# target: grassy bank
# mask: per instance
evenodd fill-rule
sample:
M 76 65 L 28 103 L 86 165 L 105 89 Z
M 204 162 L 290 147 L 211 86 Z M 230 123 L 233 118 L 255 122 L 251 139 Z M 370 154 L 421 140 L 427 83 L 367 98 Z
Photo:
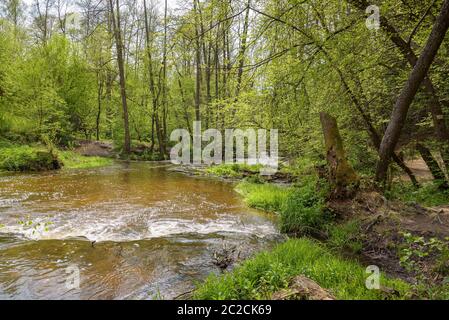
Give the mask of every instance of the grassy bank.
M 292 186 L 288 187 L 270 184 L 269 183 L 257 184 L 247 182 L 243 182 L 238 185 L 237 189 L 244 197 L 246 203 L 251 207 L 279 214 L 281 231 L 290 234 L 302 235 L 316 233 L 325 224 L 330 220 L 331 216 L 326 210 L 325 205 L 325 195 L 327 191 L 327 186 L 315 177 L 309 176 Z
M 15 146 L 10 145 L 6 147 L 0 148 L 0 170 L 7 171 L 43 171 L 61 169 L 62 164 L 57 155 L 43 147 Z
M 281 231 L 299 239 L 293 239 L 276 247 L 272 252 L 266 252 L 246 261 L 231 272 L 220 276 L 211 275 L 198 289 L 195 295 L 195 299 L 269 299 L 273 293 L 288 286 L 290 281 L 296 276 L 305 275 L 333 293 L 337 299 L 379 299 L 390 298 L 447 299 L 449 295 L 449 270 L 445 240 L 431 235 L 427 238 L 411 237 L 412 241 L 405 239 L 403 233 L 412 232 L 401 220 L 401 212 L 407 212 L 406 223 L 410 218 L 410 208 L 415 208 L 414 204 L 425 206 L 433 206 L 448 203 L 447 193 L 440 190 L 433 184 L 425 184 L 418 191 L 405 183 L 398 183 L 385 197 L 397 201 L 398 205 L 391 208 L 380 194 L 371 199 L 372 193 L 368 192 L 365 199 L 363 193 L 357 201 L 345 203 L 339 208 L 340 203 L 328 201 L 329 185 L 317 177 L 314 167 L 310 166 L 308 161 L 304 161 L 296 168 L 283 168 L 295 172 L 296 182 L 287 186 L 260 182 L 257 171 L 247 176 L 235 188 L 243 197 L 248 206 L 277 214 Z M 398 290 L 399 296 L 386 295 L 380 290 L 366 290 L 365 281 L 369 275 L 365 273 L 365 268 L 356 261 L 356 257 L 361 254 L 367 254 L 365 248 L 376 248 L 385 253 L 386 261 L 378 262 L 381 270 L 390 272 L 401 268 L 417 281 L 413 285 L 399 280 L 382 278 L 381 285 Z M 239 168 L 235 165 L 213 167 L 207 171 L 216 175 L 236 177 L 241 172 L 248 172 L 247 168 Z M 374 226 L 379 223 L 373 210 L 377 210 L 381 217 L 388 210 L 392 218 L 384 218 L 377 232 Z M 426 271 L 422 274 L 416 266 L 424 266 Z M 319 238 L 322 242 L 317 242 L 307 238 Z M 418 207 L 417 222 L 422 213 Z M 426 228 L 426 223 L 422 221 L 422 227 Z M 391 270 L 387 264 L 395 265 Z M 391 215 L 391 210 L 397 213 Z M 414 268 L 408 268 L 413 263 Z
M 75 152 L 71 151 L 58 151 L 58 155 L 64 165 L 64 169 L 82 169 L 102 167 L 110 165 L 113 163 L 113 160 L 109 158 L 99 157 L 92 156 L 92 157 L 83 156 Z
M 252 174 L 256 177 L 258 175 L 262 166 L 258 165 L 234 164 L 222 164 L 224 165 L 213 166 L 209 167 L 206 171 L 208 174 L 220 177 L 227 178 L 243 178 L 247 174 Z
M 42 145 L 16 145 L 3 141 L 0 145 L 0 171 L 31 172 L 55 170 L 63 168 L 66 169 L 78 169 L 99 167 L 109 165 L 112 163 L 112 159 L 97 157 L 88 157 L 82 156 L 72 151 L 62 151 L 54 149 L 49 150 L 48 148 Z
M 409 288 L 407 284 L 399 280 L 395 280 L 382 276 L 380 281 L 381 285 L 398 291 L 398 296 L 388 295 L 379 290 L 370 290 L 366 288 L 366 280 L 369 275 L 364 268 L 357 263 L 340 258 L 321 245 L 314 241 L 306 239 L 294 239 L 278 246 L 271 252 L 264 252 L 251 259 L 246 261 L 232 272 L 221 276 L 211 275 L 199 288 L 194 295 L 194 299 L 270 299 L 273 293 L 288 286 L 290 280 L 296 275 L 304 275 L 315 281 L 321 286 L 327 289 L 338 299 L 398 299 L 405 298 Z

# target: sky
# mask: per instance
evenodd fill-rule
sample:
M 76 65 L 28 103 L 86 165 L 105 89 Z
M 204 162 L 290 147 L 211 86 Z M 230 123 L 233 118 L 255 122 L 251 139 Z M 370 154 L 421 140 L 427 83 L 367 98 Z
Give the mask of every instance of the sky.
M 170 9 L 176 9 L 180 0 L 168 0 L 168 5 Z M 160 5 L 160 8 L 163 8 L 164 2 L 166 0 L 152 0 L 159 5 Z M 24 1 L 28 6 L 32 4 L 35 0 L 24 0 Z M 143 0 L 139 0 L 142 2 L 143 2 Z M 75 2 L 74 0 L 71 1 Z M 147 2 L 150 2 L 151 0 L 150 1 Z

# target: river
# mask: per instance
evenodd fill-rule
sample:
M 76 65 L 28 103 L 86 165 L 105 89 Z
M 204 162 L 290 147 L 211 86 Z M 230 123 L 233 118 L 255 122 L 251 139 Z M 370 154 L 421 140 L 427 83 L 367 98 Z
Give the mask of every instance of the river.
M 0 299 L 172 299 L 185 292 L 189 291 L 209 274 L 221 272 L 213 263 L 213 253 L 218 252 L 224 247 L 234 247 L 239 257 L 244 258 L 258 251 L 270 248 L 280 237 L 274 217 L 246 207 L 241 198 L 233 189 L 233 184 L 214 179 L 189 177 L 173 171 L 171 165 L 156 163 L 117 163 L 110 167 L 82 170 L 68 170 L 31 174 L 0 174 Z

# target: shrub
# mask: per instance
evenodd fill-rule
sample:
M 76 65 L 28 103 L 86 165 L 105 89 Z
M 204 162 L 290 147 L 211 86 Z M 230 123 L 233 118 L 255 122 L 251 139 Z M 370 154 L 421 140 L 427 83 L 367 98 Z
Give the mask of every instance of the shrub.
M 241 183 L 237 186 L 237 190 L 245 197 L 245 202 L 251 207 L 270 212 L 280 214 L 281 231 L 285 233 L 306 234 L 313 233 L 321 228 L 329 221 L 331 217 L 325 209 L 325 201 L 328 189 L 324 183 L 313 176 L 308 177 L 303 177 L 303 181 L 292 187 L 287 187 L 270 184 L 256 184 L 245 182 Z
M 323 227 L 323 225 L 329 221 L 330 217 L 325 208 L 325 201 L 327 193 L 327 188 L 323 183 L 312 176 L 302 178 L 305 179 L 293 188 L 293 190 L 286 198 L 281 209 L 281 231 L 286 233 L 307 234 L 313 233 Z

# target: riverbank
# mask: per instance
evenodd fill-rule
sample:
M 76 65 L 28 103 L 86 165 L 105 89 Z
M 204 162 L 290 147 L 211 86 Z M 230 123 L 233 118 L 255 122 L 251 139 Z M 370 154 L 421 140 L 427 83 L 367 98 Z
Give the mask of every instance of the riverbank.
M 361 190 L 355 198 L 343 201 L 327 199 L 328 190 L 325 183 L 311 170 L 302 168 L 291 185 L 276 185 L 259 180 L 257 170 L 237 185 L 236 189 L 243 197 L 248 206 L 278 214 L 281 231 L 289 235 L 291 240 L 278 246 L 274 251 L 263 253 L 245 262 L 230 273 L 219 276 L 212 276 L 194 293 L 194 298 L 203 299 L 246 299 L 270 298 L 280 290 L 289 288 L 296 276 L 307 276 L 332 293 L 338 299 L 448 299 L 449 253 L 449 206 L 445 205 L 448 198 L 429 183 L 411 193 L 408 184 L 402 184 L 391 191 L 386 197 L 368 188 Z M 368 290 L 364 282 L 370 275 L 364 272 L 368 265 L 376 265 L 384 275 L 381 285 L 387 290 Z M 205 171 L 219 176 L 223 172 L 229 173 L 228 167 L 222 168 L 216 167 Z M 308 255 L 307 252 L 318 252 L 316 256 Z M 317 256 L 327 256 L 322 262 Z M 424 205 L 438 205 L 438 207 L 428 207 Z
M 55 170 L 64 169 L 83 169 L 101 167 L 110 165 L 114 162 L 112 158 L 101 156 L 86 156 L 74 150 L 61 150 L 54 147 L 49 147 L 41 144 L 19 145 L 7 141 L 3 141 L 0 145 L 0 171 L 23 172 L 34 172 Z

